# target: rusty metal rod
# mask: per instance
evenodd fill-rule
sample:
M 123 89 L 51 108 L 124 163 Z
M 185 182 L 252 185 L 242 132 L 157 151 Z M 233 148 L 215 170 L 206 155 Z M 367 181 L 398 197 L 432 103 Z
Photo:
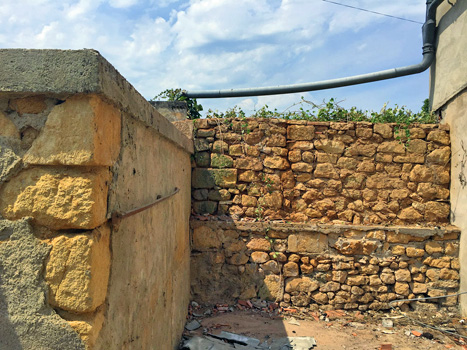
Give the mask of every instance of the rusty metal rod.
M 124 212 L 114 212 L 111 217 L 111 219 L 113 223 L 119 220 L 129 217 L 146 210 L 163 201 L 173 196 L 181 190 L 177 187 L 175 187 L 173 192 L 165 197 L 157 196 L 157 199 L 153 202 L 144 206 L 137 208 Z

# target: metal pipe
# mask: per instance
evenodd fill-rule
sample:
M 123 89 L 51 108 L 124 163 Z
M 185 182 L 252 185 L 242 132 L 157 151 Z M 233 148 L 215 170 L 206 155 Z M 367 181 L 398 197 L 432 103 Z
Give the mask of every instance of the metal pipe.
M 435 46 L 434 48 L 436 25 L 436 8 L 445 0 L 427 0 L 426 21 L 422 27 L 423 43 L 423 58 L 420 63 L 413 65 L 364 74 L 347 77 L 308 83 L 267 87 L 236 89 L 193 91 L 183 91 L 181 95 L 191 98 L 216 98 L 239 97 L 270 95 L 312 91 L 329 89 L 372 82 L 395 78 L 420 73 L 429 68 L 433 62 L 435 57 Z

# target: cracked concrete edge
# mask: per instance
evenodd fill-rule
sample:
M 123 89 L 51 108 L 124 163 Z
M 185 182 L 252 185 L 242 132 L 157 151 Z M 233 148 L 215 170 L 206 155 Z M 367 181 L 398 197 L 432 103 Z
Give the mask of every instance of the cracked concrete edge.
M 65 98 L 74 94 L 98 94 L 126 113 L 150 127 L 187 152 L 193 153 L 193 143 L 165 118 L 97 51 L 92 49 L 74 50 L 5 49 L 0 49 L 0 96 L 50 95 L 59 98 Z
M 327 224 L 311 224 L 289 223 L 259 222 L 225 221 L 202 221 L 191 218 L 190 223 L 191 228 L 195 228 L 207 225 L 207 226 L 214 225 L 224 229 L 236 229 L 242 231 L 257 231 L 272 230 L 286 232 L 317 232 L 325 234 L 340 233 L 346 230 L 364 231 L 365 232 L 378 230 L 385 231 L 390 231 L 398 233 L 421 237 L 439 236 L 442 237 L 446 234 L 451 233 L 461 233 L 459 228 L 451 225 L 443 227 L 421 227 L 399 226 L 364 225 Z

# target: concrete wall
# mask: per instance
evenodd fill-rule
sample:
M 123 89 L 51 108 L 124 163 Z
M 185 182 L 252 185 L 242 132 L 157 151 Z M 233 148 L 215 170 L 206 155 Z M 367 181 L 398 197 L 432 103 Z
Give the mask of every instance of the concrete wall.
M 467 291 L 467 219 L 465 215 L 467 208 L 467 190 L 466 186 L 467 176 L 465 165 L 467 157 L 467 136 L 465 131 L 467 127 L 467 38 L 467 1 L 452 1 L 453 7 L 445 1 L 438 10 L 438 27 L 436 60 L 431 69 L 431 88 L 430 93 L 433 110 L 440 112 L 443 118 L 442 123 L 449 124 L 451 131 L 452 152 L 451 165 L 451 222 L 459 227 L 462 231 L 460 239 L 460 261 L 461 269 L 460 273 L 461 279 L 460 292 Z M 467 316 L 467 297 L 463 294 L 460 305 L 463 314 Z
M 190 249 L 188 235 L 188 219 L 190 212 L 190 154 L 184 150 L 176 147 L 160 135 L 129 116 L 123 118 L 123 139 L 121 156 L 115 167 L 114 178 L 109 197 L 109 212 L 124 212 L 152 202 L 159 196 L 171 195 L 176 187 L 180 191 L 172 197 L 141 213 L 127 218 L 115 225 L 112 232 L 112 253 L 114 257 L 112 261 L 108 294 L 108 305 L 107 318 L 112 321 L 104 324 L 95 349 L 174 349 L 177 345 L 184 326 L 189 294 Z
M 23 50 L 0 50 L 0 213 L 5 220 L 0 220 L 0 346 L 10 349 L 74 349 L 95 348 L 144 349 L 175 348 L 182 332 L 189 295 L 189 235 L 188 222 L 190 207 L 190 155 L 192 143 L 135 91 L 114 68 L 95 51 Z M 176 186 L 179 192 L 154 206 L 130 217 L 115 219 L 119 213 L 127 212 L 172 193 Z

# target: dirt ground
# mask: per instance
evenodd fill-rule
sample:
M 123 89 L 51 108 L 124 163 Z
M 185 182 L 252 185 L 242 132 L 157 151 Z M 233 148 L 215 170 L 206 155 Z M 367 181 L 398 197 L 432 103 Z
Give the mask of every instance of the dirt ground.
M 208 334 L 218 334 L 225 331 L 256 338 L 262 341 L 286 337 L 313 337 L 317 343 L 314 349 L 324 350 L 347 349 L 371 350 L 378 349 L 406 350 L 413 349 L 467 349 L 464 340 L 418 324 L 408 319 L 398 312 L 372 312 L 368 313 L 348 312 L 341 310 L 322 312 L 302 312 L 295 310 L 267 309 L 259 310 L 252 307 L 228 308 L 220 307 L 221 311 L 216 309 L 210 310 L 192 310 L 190 320 L 196 319 L 202 326 L 194 331 L 185 331 L 185 336 Z M 422 320 L 428 324 L 465 334 L 466 328 L 460 319 L 446 314 L 438 314 L 427 316 L 411 314 L 415 319 Z M 391 344 L 391 347 L 382 347 L 383 344 Z

